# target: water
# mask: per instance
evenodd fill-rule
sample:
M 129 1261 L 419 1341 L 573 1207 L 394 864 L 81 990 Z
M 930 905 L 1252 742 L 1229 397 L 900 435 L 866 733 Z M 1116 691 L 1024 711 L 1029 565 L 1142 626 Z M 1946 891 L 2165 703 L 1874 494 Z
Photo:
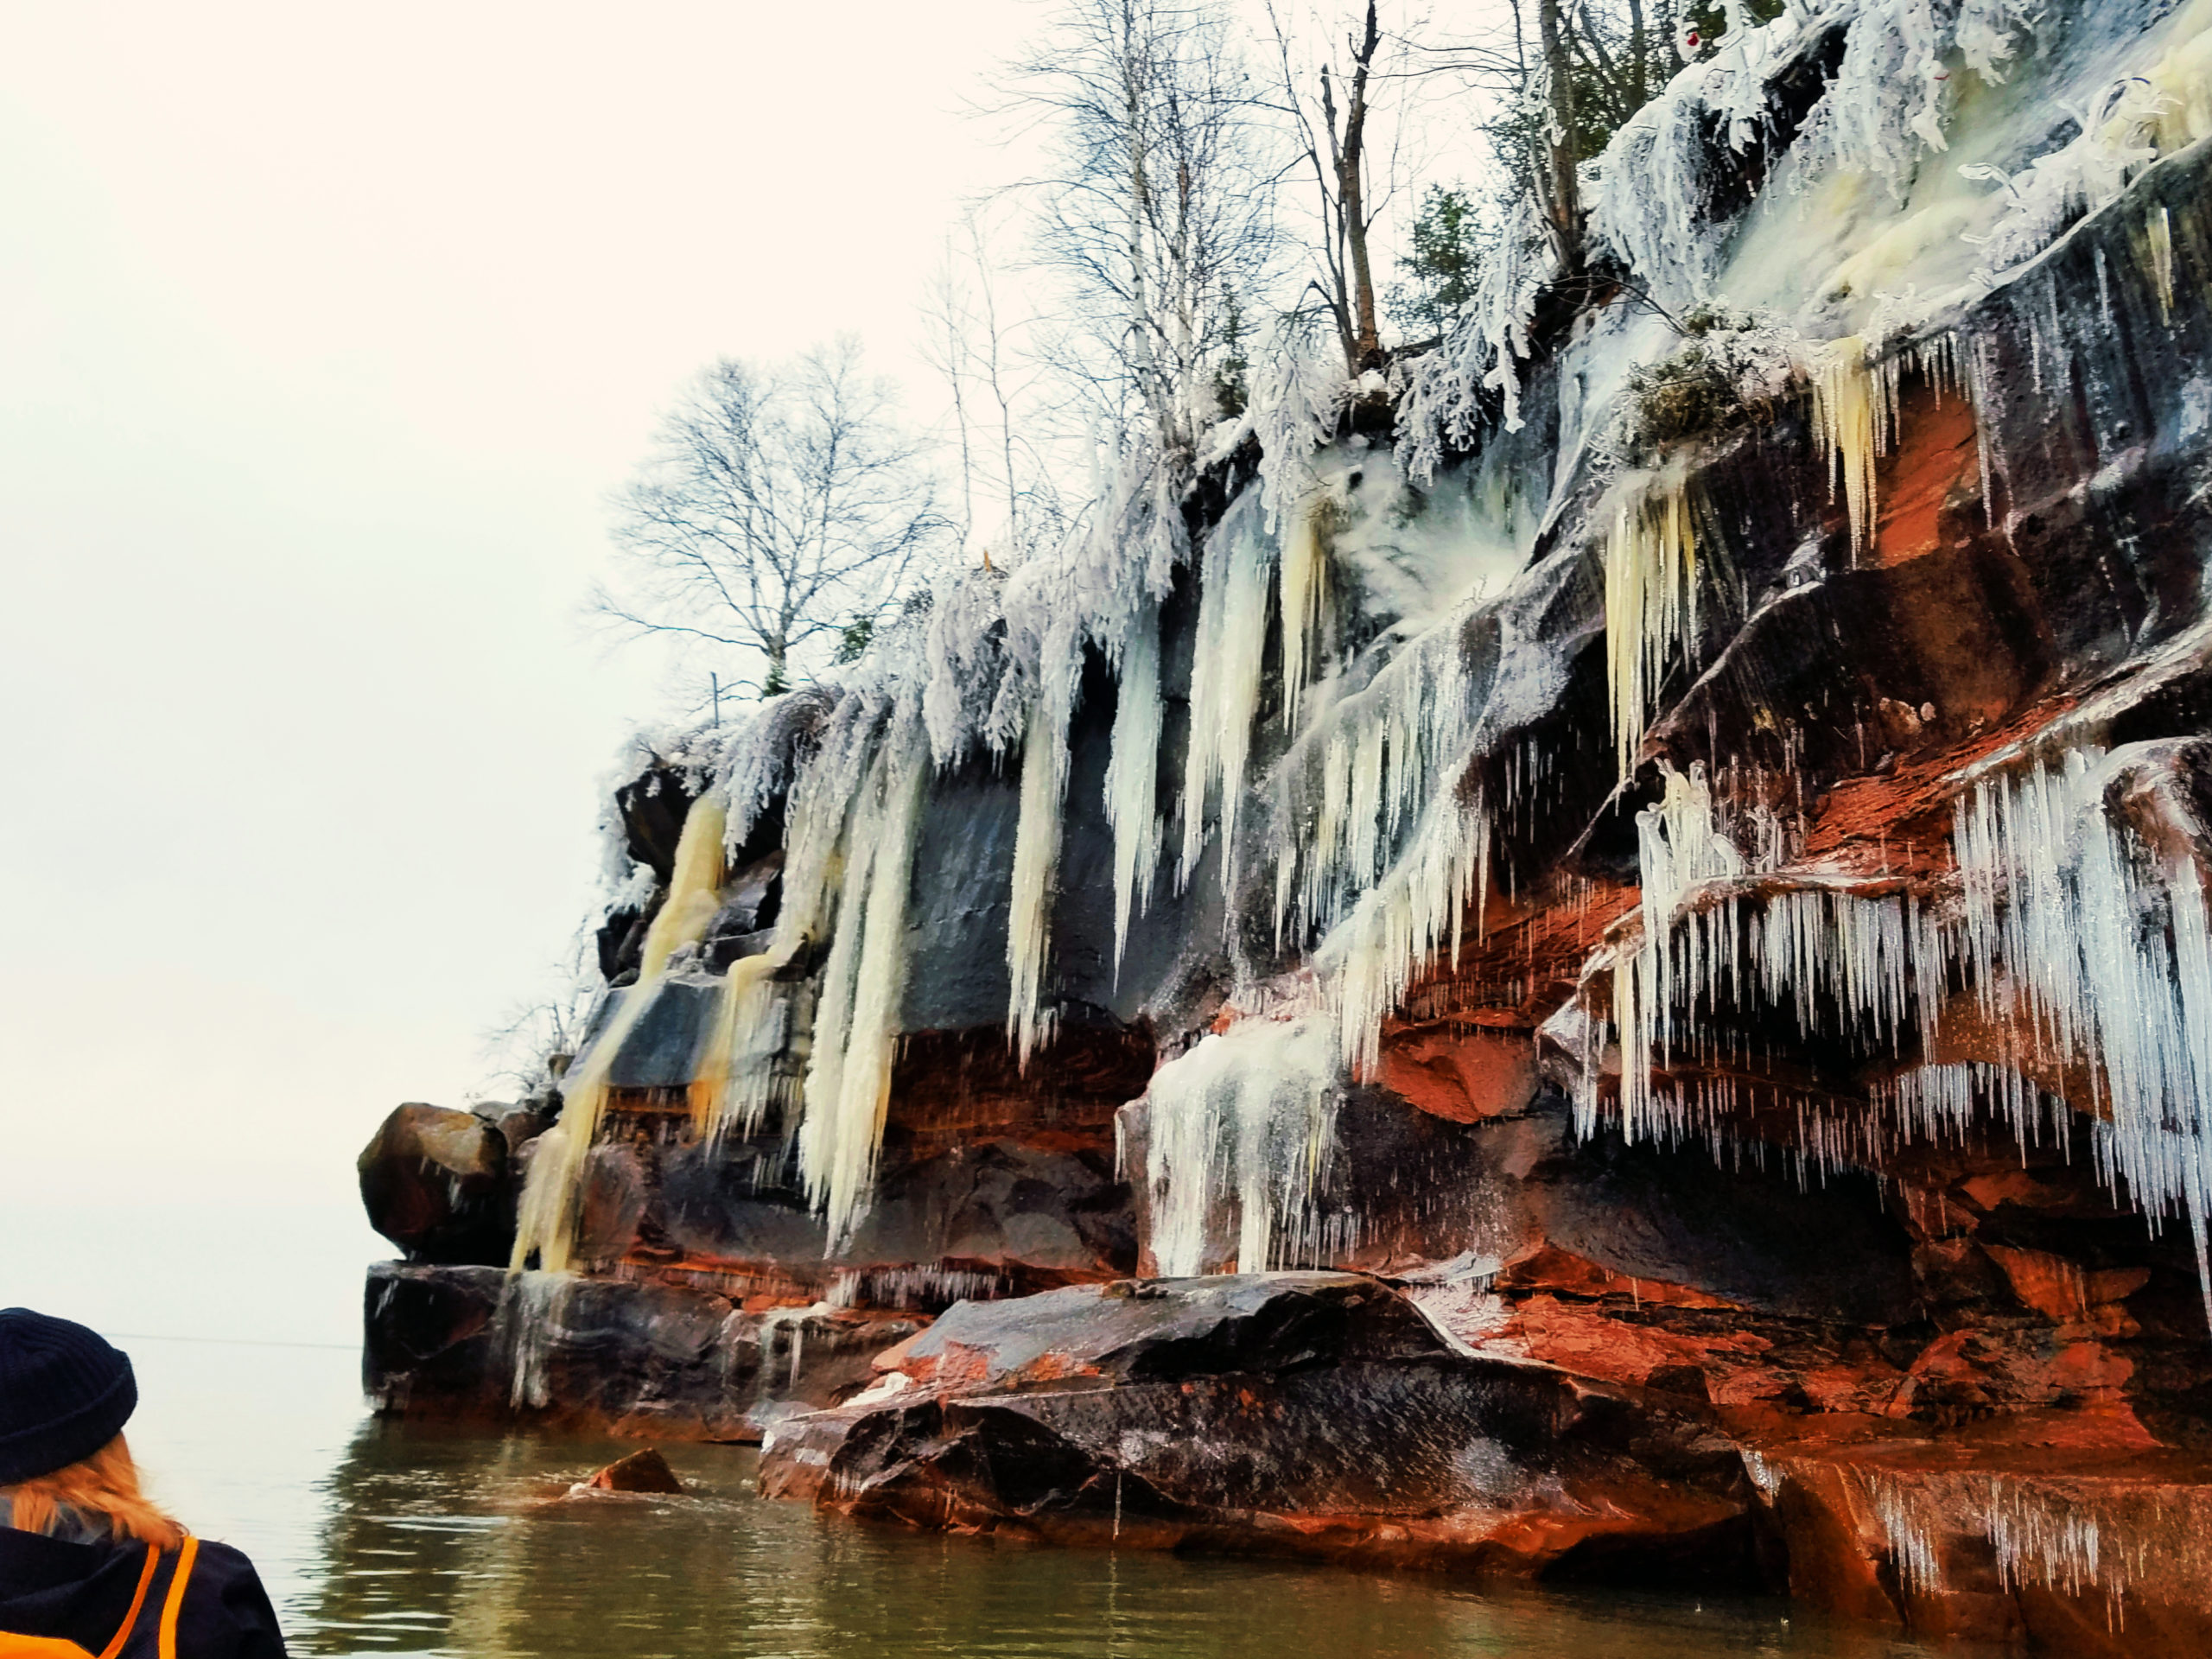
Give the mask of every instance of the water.
M 1838 1659 L 1901 1659 L 1925 1649 L 1826 1624 L 1777 1602 L 1477 1591 L 1437 1578 L 1361 1573 L 1323 1567 L 1020 1547 L 853 1523 L 754 1496 L 755 1453 L 737 1446 L 666 1446 L 688 1496 L 563 1497 L 570 1484 L 636 1445 L 374 1421 L 360 1408 L 351 1349 L 119 1336 L 140 1371 L 143 1402 L 130 1434 L 157 1493 L 195 1530 L 238 1544 L 257 1560 L 297 1654 L 450 1655 L 518 1659 L 640 1656 L 870 1659 L 874 1656 L 1052 1656 L 1054 1659 L 1352 1659 L 1509 1655 L 1522 1659 L 1653 1659 L 1710 1655 L 1836 1656 Z

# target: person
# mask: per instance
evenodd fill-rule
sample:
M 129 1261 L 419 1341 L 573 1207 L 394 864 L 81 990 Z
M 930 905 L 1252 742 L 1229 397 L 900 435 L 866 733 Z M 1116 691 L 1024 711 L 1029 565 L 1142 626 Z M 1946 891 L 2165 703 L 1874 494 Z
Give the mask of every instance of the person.
M 127 1357 L 86 1326 L 20 1308 L 0 1309 L 0 1659 L 283 1659 L 284 1646 L 273 1610 L 249 1560 L 235 1548 L 193 1536 L 144 1497 L 122 1430 L 137 1403 L 136 1378 Z

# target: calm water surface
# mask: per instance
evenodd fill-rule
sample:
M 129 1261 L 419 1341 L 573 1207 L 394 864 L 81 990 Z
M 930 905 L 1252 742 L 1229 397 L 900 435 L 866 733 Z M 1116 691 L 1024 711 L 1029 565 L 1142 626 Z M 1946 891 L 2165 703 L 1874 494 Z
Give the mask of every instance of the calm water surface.
M 130 1438 L 161 1494 L 195 1529 L 244 1547 L 257 1561 L 298 1654 L 591 1656 L 779 1656 L 781 1659 L 874 1659 L 878 1656 L 1158 1656 L 1161 1659 L 1414 1659 L 1417 1656 L 1514 1656 L 1516 1659 L 1658 1659 L 1658 1656 L 1777 1655 L 1897 1659 L 1926 1650 L 1826 1625 L 1777 1603 L 1632 1596 L 1480 1593 L 1441 1580 L 1262 1563 L 1028 1548 L 856 1525 L 754 1496 L 751 1451 L 712 1446 L 665 1447 L 690 1496 L 562 1500 L 569 1484 L 636 1445 L 377 1424 L 359 1407 L 351 1351 L 119 1337 L 139 1367 L 143 1402 Z

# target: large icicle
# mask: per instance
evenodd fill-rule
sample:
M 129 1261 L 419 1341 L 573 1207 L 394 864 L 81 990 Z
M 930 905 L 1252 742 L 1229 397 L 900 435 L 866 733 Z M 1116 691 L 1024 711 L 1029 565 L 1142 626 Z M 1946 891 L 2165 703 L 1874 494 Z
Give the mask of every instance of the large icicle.
M 1123 647 L 1109 762 L 1104 788 L 1105 806 L 1114 838 L 1115 883 L 1115 967 L 1117 975 L 1134 917 L 1149 906 L 1161 840 L 1156 796 L 1164 713 L 1160 681 L 1159 612 L 1147 604 L 1131 625 Z
M 1283 726 L 1294 732 L 1307 683 L 1309 655 L 1321 644 L 1326 614 L 1329 550 L 1324 524 L 1334 509 L 1332 497 L 1318 491 L 1293 508 L 1279 563 L 1278 605 L 1282 627 Z
M 1280 1264 L 1283 1234 L 1296 1237 L 1312 1231 L 1306 1211 L 1329 1145 L 1340 1080 L 1334 1033 L 1327 1019 L 1311 1015 L 1294 1020 L 1247 1020 L 1203 1040 L 1154 1074 L 1147 1094 L 1149 1107 L 1145 1175 L 1151 1196 L 1151 1246 L 1161 1275 L 1183 1278 L 1207 1271 L 1207 1223 L 1217 1199 L 1232 1198 L 1238 1207 L 1237 1271 L 1261 1272 Z
M 676 950 L 698 943 L 720 906 L 726 807 L 721 793 L 711 790 L 696 798 L 688 810 L 677 851 L 668 893 L 646 934 L 638 982 L 615 992 L 611 1011 L 596 1039 L 564 1077 L 561 1119 L 535 1145 L 519 1209 L 510 1272 L 523 1272 L 534 1253 L 545 1272 L 566 1272 L 571 1260 L 582 1173 L 604 1112 L 611 1069 L 625 1041 L 652 1001 Z
M 901 711 L 887 734 L 848 819 L 844 882 L 836 937 L 825 969 L 805 1087 L 805 1111 L 798 1139 L 800 1169 L 810 1200 L 824 1211 L 832 1244 L 847 1237 L 867 1202 L 886 1116 L 906 973 L 906 914 L 913 850 L 929 770 L 926 734 L 914 711 Z
M 1206 543 L 1202 575 L 1201 607 L 1191 696 L 1191 721 L 1182 802 L 1183 835 L 1179 882 L 1187 884 L 1204 850 L 1208 792 L 1217 788 L 1224 888 L 1234 887 L 1237 821 L 1260 691 L 1268 612 L 1268 576 L 1274 553 L 1255 493 L 1248 490 L 1230 509 Z
M 1049 957 L 1051 912 L 1056 885 L 1061 836 L 1061 810 L 1068 765 L 1067 730 L 1065 713 L 1041 700 L 1031 709 L 1022 753 L 1018 827 L 1013 868 L 1007 943 L 1010 988 L 1008 1026 L 1023 1070 L 1035 1049 L 1049 1038 L 1052 1015 L 1041 1005 Z
M 1063 615 L 1046 628 L 1040 645 L 1039 690 L 1027 714 L 1023 745 L 1016 842 L 1013 862 L 1007 944 L 1010 988 L 1008 1026 L 1023 1070 L 1035 1049 L 1050 1036 L 1051 1014 L 1044 1007 L 1044 990 L 1049 960 L 1052 908 L 1057 887 L 1062 833 L 1062 811 L 1070 762 L 1069 735 L 1084 648 L 1074 617 Z
M 1894 422 L 1895 373 L 1878 376 L 1870 370 L 1865 340 L 1848 336 L 1831 343 L 1815 363 L 1812 379 L 1815 435 L 1820 454 L 1830 471 L 1831 486 L 1845 501 L 1854 561 L 1864 554 L 1872 541 L 1877 512 L 1876 461 L 1888 448 Z
M 1617 486 L 1618 499 L 1605 557 L 1605 599 L 1608 683 L 1620 775 L 1629 777 L 1670 660 L 1696 631 L 1697 544 L 1687 462 L 1679 457 L 1656 474 L 1635 475 Z

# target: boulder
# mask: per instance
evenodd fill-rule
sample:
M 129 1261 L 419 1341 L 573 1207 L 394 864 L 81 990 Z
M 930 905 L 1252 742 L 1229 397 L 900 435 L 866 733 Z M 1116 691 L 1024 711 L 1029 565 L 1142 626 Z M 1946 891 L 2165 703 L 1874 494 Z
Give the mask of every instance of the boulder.
M 925 1333 L 878 1359 L 881 1381 L 841 1408 L 774 1424 L 764 1443 L 761 1490 L 848 1513 L 1059 1541 L 1306 1554 L 1521 1577 L 1560 1576 L 1754 1586 L 1766 1583 L 1751 1489 L 1734 1451 L 1683 1403 L 1581 1384 L 1548 1367 L 1467 1357 L 1390 1287 L 1357 1274 L 1288 1273 L 1074 1287 L 1012 1301 L 957 1305 Z
M 685 1490 L 659 1450 L 649 1446 L 608 1465 L 571 1490 L 575 1492 L 597 1491 L 632 1494 L 680 1495 Z
M 499 1127 L 472 1113 L 410 1102 L 394 1109 L 360 1154 L 357 1163 L 362 1198 L 372 1227 L 418 1261 L 453 1263 L 505 1264 L 512 1249 L 514 1224 L 508 1143 Z

